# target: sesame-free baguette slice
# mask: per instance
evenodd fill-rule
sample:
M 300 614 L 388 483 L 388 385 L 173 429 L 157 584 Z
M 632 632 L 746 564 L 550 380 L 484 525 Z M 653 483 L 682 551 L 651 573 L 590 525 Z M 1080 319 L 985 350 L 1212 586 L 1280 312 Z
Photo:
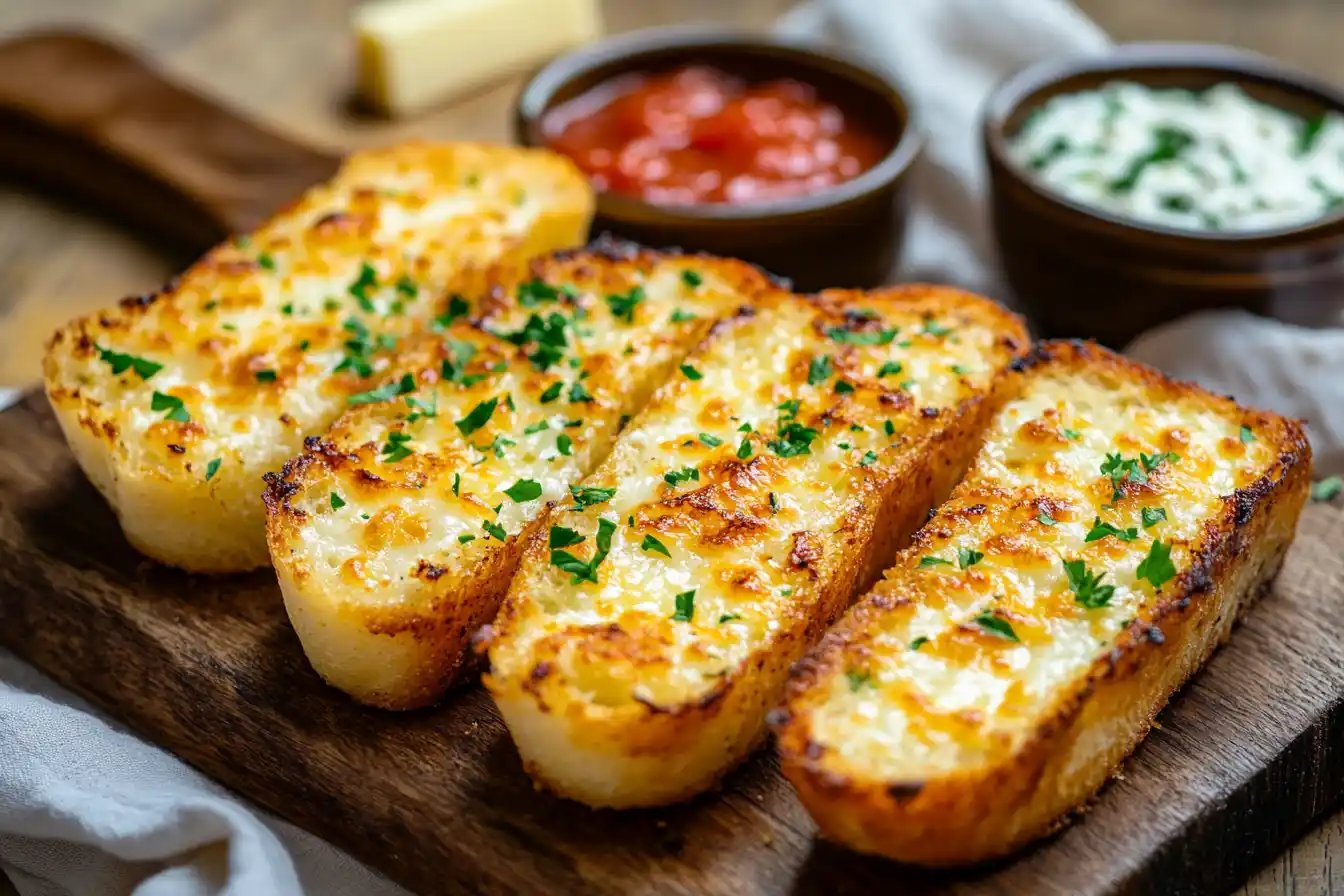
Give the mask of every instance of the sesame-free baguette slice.
M 1177 382 L 1090 344 L 1050 343 L 1039 347 L 964 481 L 870 594 L 862 598 L 793 675 L 786 704 L 774 719 L 783 769 L 827 837 L 859 851 L 930 865 L 969 863 L 1001 856 L 1050 831 L 1065 813 L 1094 794 L 1141 739 L 1171 694 L 1201 666 L 1279 568 L 1309 488 L 1310 450 L 1299 424 Z
M 491 268 L 516 269 L 538 253 L 574 245 L 583 239 L 592 209 L 591 189 L 570 162 L 548 152 L 470 144 L 411 143 L 352 155 L 330 182 L 316 186 L 249 236 L 217 246 L 162 291 L 76 320 L 56 332 L 49 345 L 44 367 L 46 392 L 81 468 L 109 501 L 132 545 L 157 560 L 197 572 L 247 570 L 267 563 L 260 478 L 299 451 L 305 436 L 320 432 L 346 407 L 346 397 L 375 385 L 398 341 L 446 310 L 451 293 L 479 294 Z
M 779 290 L 764 274 L 742 262 L 696 256 L 588 251 L 538 260 L 523 279 L 503 283 L 484 304 L 480 320 L 460 324 L 403 356 L 382 387 L 385 400 L 356 405 L 269 483 L 269 544 L 289 615 L 311 663 L 327 681 L 365 703 L 396 710 L 421 706 L 437 700 L 458 674 L 471 634 L 493 618 L 514 571 L 523 542 L 546 503 L 569 498 L 569 489 L 606 455 L 618 431 L 717 319 Z
M 871 292 L 829 292 L 816 299 L 786 296 L 724 321 L 623 433 L 612 454 L 531 540 L 488 643 L 490 670 L 485 680 L 535 781 L 592 806 L 641 807 L 684 799 L 711 786 L 759 742 L 766 712 L 779 699 L 788 668 L 886 564 L 963 471 L 996 404 L 996 387 L 1027 341 L 1019 321 L 989 301 L 946 288 L 914 287 Z

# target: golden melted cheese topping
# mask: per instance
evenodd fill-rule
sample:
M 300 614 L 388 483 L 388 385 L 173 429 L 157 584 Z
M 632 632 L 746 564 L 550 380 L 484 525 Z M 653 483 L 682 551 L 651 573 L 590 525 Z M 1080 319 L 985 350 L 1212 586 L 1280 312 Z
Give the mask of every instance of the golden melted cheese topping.
M 566 681 L 585 701 L 614 706 L 638 701 L 668 707 L 701 698 L 809 612 L 840 566 L 848 530 L 872 508 L 874 487 L 951 420 L 961 402 L 984 391 L 1012 354 L 981 310 L 889 296 L 849 294 L 849 300 L 823 304 L 793 297 L 721 326 L 622 435 L 610 459 L 582 484 L 595 492 L 592 505 L 553 516 L 544 549 L 529 551 L 512 590 L 491 649 L 491 679 L 522 680 L 545 668 L 548 682 Z
M 442 587 L 469 578 L 505 539 L 517 538 L 548 503 L 569 498 L 569 488 L 606 455 L 620 427 L 719 317 L 775 289 L 762 274 L 739 262 L 646 254 L 632 261 L 609 261 L 581 253 L 570 260 L 541 262 L 538 278 L 501 291 L 475 323 L 461 322 L 411 351 L 383 387 L 393 393 L 349 411 L 276 488 L 288 495 L 285 513 L 271 523 L 273 552 L 298 563 L 311 588 L 382 604 L 415 604 L 427 582 Z
M 468 144 L 410 144 L 354 155 L 331 182 L 312 188 L 299 201 L 251 235 L 215 248 L 165 292 L 76 322 L 55 337 L 46 362 L 48 392 L 57 405 L 81 401 L 89 423 L 102 427 L 126 466 L 199 476 L 247 471 L 249 483 L 296 452 L 304 435 L 322 430 L 345 405 L 346 397 L 376 385 L 404 338 L 447 310 L 451 292 L 479 290 L 484 269 L 519 254 L 568 245 L 582 236 L 592 202 L 585 185 L 571 165 L 547 153 Z
M 800 701 L 810 709 L 811 739 L 827 749 L 825 765 L 852 766 L 903 780 L 918 780 L 979 763 L 1025 739 L 1134 620 L 1143 618 L 1190 567 L 1191 547 L 1199 543 L 1206 522 L 1222 515 L 1226 496 L 1260 478 L 1275 461 L 1278 449 L 1254 436 L 1253 418 L 1197 392 L 1162 391 L 1110 369 L 1051 364 L 1029 373 L 1025 391 L 999 414 L 970 473 L 855 614 L 870 613 L 867 624 L 849 635 L 839 663 Z

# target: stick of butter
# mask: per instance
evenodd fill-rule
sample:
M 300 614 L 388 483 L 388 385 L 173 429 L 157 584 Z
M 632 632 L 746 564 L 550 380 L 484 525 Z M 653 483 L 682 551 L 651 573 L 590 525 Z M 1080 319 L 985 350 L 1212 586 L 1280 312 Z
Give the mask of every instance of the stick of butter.
M 360 4 L 352 16 L 357 41 L 358 89 L 361 98 L 380 113 L 396 117 L 420 111 L 496 79 L 523 71 L 547 58 L 600 36 L 602 26 L 596 0 L 376 0 Z

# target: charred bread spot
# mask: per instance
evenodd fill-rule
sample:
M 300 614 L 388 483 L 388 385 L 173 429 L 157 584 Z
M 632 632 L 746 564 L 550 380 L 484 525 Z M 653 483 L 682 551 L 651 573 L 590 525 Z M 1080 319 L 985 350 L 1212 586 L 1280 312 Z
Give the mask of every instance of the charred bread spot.
M 804 530 L 792 533 L 793 546 L 788 559 L 789 563 L 793 568 L 806 570 L 815 578 L 817 574 L 815 567 L 822 558 L 824 548 L 823 541 L 816 533 Z

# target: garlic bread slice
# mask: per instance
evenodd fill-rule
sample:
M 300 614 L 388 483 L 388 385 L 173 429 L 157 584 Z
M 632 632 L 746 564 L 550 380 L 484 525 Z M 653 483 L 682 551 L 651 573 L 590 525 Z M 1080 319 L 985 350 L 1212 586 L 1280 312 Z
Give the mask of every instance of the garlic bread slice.
M 779 291 L 767 277 L 744 262 L 643 252 L 621 255 L 599 250 L 537 260 L 526 277 L 502 283 L 483 304 L 479 319 L 457 325 L 402 355 L 378 389 L 350 400 L 358 403 L 271 481 L 266 495 L 271 553 L 290 617 L 311 663 L 327 681 L 365 703 L 397 710 L 425 705 L 439 698 L 457 675 L 471 635 L 494 616 L 516 566 L 522 544 L 548 503 L 570 498 L 570 489 L 606 455 L 620 428 L 721 316 Z
M 498 621 L 485 637 L 491 669 L 484 679 L 534 780 L 565 796 L 596 806 L 644 806 L 684 799 L 711 786 L 759 742 L 767 710 L 778 701 L 788 668 L 885 565 L 962 473 L 992 412 L 1004 369 L 1027 345 L 1021 322 L 987 300 L 939 287 L 908 287 L 868 293 L 837 291 L 812 299 L 786 295 L 724 320 L 622 434 L 613 452 L 531 539 Z
M 412 143 L 354 154 L 329 183 L 318 185 L 247 237 L 217 246 L 164 290 L 76 320 L 54 334 L 45 357 L 45 389 L 78 462 L 115 511 L 131 545 L 159 561 L 197 572 L 249 570 L 267 562 L 260 477 L 300 451 L 304 436 L 320 433 L 346 406 L 346 398 L 376 385 L 399 341 L 450 309 L 450 296 L 482 293 L 492 269 L 518 270 L 535 254 L 575 245 L 584 238 L 593 206 L 590 186 L 568 160 L 544 151 L 471 144 Z
M 1092 344 L 1050 343 L 1038 348 L 963 482 L 869 595 L 863 597 L 792 676 L 785 706 L 773 717 L 783 769 L 827 837 L 859 851 L 932 866 L 967 863 L 1001 856 L 1050 831 L 1065 813 L 1093 795 L 1140 740 L 1172 693 L 1199 668 L 1279 568 L 1309 488 L 1310 451 L 1299 424 L 1174 381 Z

